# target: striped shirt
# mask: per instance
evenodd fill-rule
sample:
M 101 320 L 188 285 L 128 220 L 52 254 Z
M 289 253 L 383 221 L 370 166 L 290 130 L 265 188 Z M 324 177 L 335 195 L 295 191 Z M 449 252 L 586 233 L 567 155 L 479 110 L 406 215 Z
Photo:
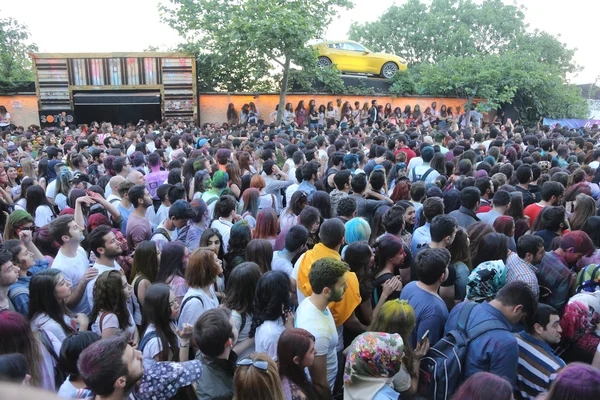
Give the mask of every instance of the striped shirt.
M 517 371 L 517 389 L 515 392 L 516 399 L 535 399 L 540 393 L 547 392 L 551 384 L 554 380 L 559 370 L 566 366 L 565 362 L 560 358 L 554 354 L 552 349 L 547 343 L 532 336 L 523 331 L 515 335 L 519 348 L 519 357 Z

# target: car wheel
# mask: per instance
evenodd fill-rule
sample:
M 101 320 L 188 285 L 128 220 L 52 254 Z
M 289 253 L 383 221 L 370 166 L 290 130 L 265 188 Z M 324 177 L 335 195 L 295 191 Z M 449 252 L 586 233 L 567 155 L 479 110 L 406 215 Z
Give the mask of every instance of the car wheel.
M 381 75 L 386 78 L 389 79 L 393 77 L 399 69 L 397 65 L 393 62 L 388 62 L 383 65 L 381 72 Z
M 330 59 L 326 57 L 322 56 L 320 57 L 318 57 L 317 63 L 317 67 L 321 69 L 323 69 L 332 65 L 332 63 Z

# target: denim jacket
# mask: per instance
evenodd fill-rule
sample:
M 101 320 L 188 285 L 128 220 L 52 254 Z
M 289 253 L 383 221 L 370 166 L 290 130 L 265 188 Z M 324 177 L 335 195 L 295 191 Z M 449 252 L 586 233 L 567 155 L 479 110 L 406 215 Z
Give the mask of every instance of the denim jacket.
M 28 316 L 29 298 L 29 286 L 32 276 L 49 268 L 49 262 L 47 259 L 37 260 L 34 266 L 28 270 L 26 276 L 20 276 L 16 282 L 9 287 L 9 300 L 13 303 L 15 310 L 26 317 Z

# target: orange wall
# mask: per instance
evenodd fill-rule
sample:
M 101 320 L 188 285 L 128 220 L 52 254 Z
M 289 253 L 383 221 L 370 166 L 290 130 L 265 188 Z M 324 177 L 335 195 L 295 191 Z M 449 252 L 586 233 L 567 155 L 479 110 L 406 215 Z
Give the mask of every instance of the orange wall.
M 226 121 L 226 111 L 229 103 L 233 103 L 238 113 L 242 106 L 252 101 L 258 107 L 260 114 L 260 118 L 269 121 L 269 114 L 274 111 L 277 104 L 279 104 L 279 95 L 275 94 L 246 95 L 236 94 L 199 94 L 200 112 L 200 123 L 221 123 Z M 422 111 L 434 101 L 438 102 L 438 111 L 443 103 L 450 107 L 463 107 L 467 100 L 454 98 L 418 97 L 394 98 L 387 96 L 378 96 L 374 95 L 366 96 L 339 96 L 315 94 L 291 94 L 286 96 L 286 102 L 293 103 L 294 109 L 300 100 L 304 100 L 306 107 L 311 99 L 315 99 L 318 107 L 321 104 L 326 105 L 328 101 L 335 101 L 338 97 L 345 101 L 350 101 L 353 107 L 354 101 L 358 101 L 362 104 L 376 98 L 381 106 L 391 102 L 393 108 L 398 107 L 404 108 L 407 104 L 414 108 L 414 105 L 419 104 Z
M 40 125 L 38 110 L 37 96 L 34 94 L 29 95 L 21 94 L 15 95 L 0 95 L 0 105 L 4 105 L 11 115 L 11 122 L 17 126 L 22 126 L 26 128 L 31 125 Z

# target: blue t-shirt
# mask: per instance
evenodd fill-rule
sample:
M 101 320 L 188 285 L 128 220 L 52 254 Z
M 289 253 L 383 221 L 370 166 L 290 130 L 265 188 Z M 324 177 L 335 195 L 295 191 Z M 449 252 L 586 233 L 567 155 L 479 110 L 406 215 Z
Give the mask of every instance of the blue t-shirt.
M 416 323 L 410 337 L 410 343 L 414 349 L 427 330 L 429 330 L 428 340 L 432 345 L 438 342 L 442 338 L 444 331 L 444 326 L 448 317 L 448 310 L 446 305 L 442 299 L 437 295 L 432 294 L 424 290 L 417 286 L 417 281 L 413 281 L 406 285 L 402 291 L 400 297 L 401 300 L 407 300 L 409 304 L 414 308 Z
M 120 213 L 122 218 L 121 227 L 121 231 L 124 236 L 126 235 L 126 230 L 128 219 L 131 214 L 132 213 L 134 208 L 133 205 L 129 209 L 125 209 L 122 205 L 120 202 L 117 208 Z

